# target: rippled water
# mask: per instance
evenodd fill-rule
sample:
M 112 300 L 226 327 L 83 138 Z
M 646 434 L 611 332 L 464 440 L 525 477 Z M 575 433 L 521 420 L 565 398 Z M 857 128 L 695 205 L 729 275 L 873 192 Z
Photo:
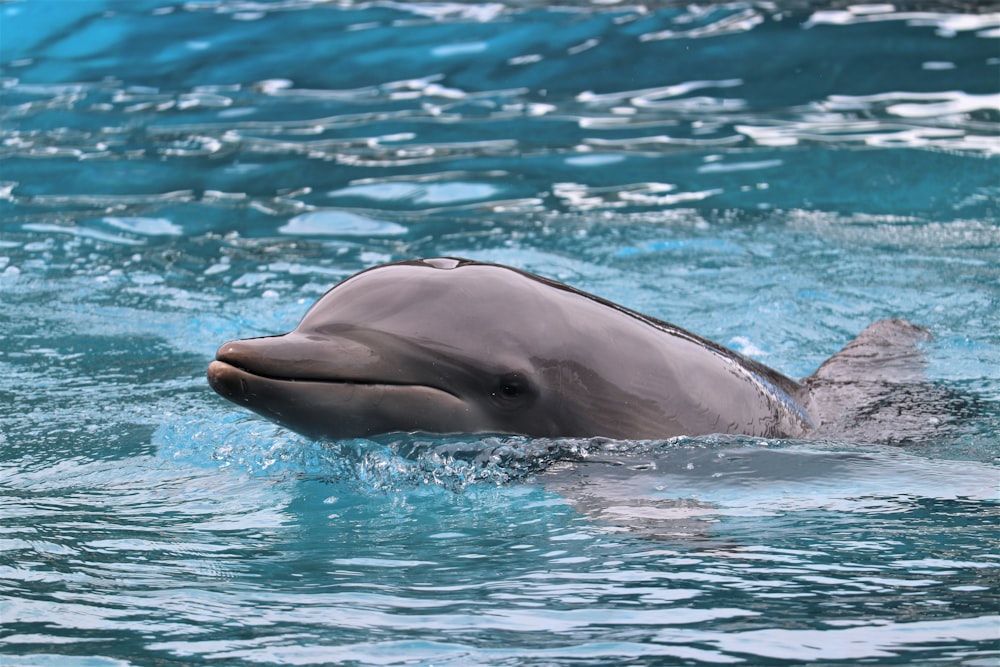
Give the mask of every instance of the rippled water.
M 995 665 L 999 659 L 997 492 L 1000 445 L 1000 211 L 1000 7 L 983 3 L 821 4 L 417 3 L 36 0 L 0 4 L 0 615 L 0 664 L 12 665 L 282 664 L 286 665 L 857 664 Z M 374 442 L 313 443 L 234 408 L 206 388 L 204 368 L 225 339 L 288 331 L 315 298 L 343 277 L 382 261 L 444 254 L 503 262 L 553 277 L 710 337 L 795 377 L 807 375 L 873 319 L 904 316 L 933 330 L 927 375 L 964 404 L 933 440 L 896 448 L 861 442 L 799 442 L 715 437 L 649 442 L 398 436 Z

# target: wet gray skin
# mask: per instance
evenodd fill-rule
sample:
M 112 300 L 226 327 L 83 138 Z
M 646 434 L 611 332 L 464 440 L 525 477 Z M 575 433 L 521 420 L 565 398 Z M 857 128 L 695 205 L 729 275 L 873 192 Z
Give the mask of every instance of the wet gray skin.
M 361 272 L 331 289 L 308 311 L 295 331 L 282 335 L 233 341 L 222 345 L 208 370 L 208 382 L 221 396 L 312 438 L 343 439 L 398 432 L 522 434 L 535 437 L 600 436 L 623 439 L 651 439 L 717 433 L 794 438 L 832 435 L 856 427 L 858 408 L 887 386 L 905 383 L 919 374 L 920 356 L 915 343 L 926 336 L 924 330 L 897 319 L 874 323 L 850 345 L 801 383 L 694 334 L 551 280 L 505 266 L 448 258 L 390 263 Z

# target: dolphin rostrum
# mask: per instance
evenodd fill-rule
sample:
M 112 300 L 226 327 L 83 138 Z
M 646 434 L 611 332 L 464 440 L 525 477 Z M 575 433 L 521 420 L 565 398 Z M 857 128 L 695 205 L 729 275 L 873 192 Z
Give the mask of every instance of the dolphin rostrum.
M 295 330 L 286 334 L 224 343 L 208 369 L 208 382 L 219 395 L 312 438 L 344 439 L 398 432 L 522 434 L 537 437 L 608 437 L 620 439 L 662 439 L 680 435 L 741 434 L 771 438 L 855 437 L 892 440 L 907 436 L 889 396 L 920 381 L 923 359 L 917 344 L 930 338 L 924 329 L 899 319 L 875 322 L 811 376 L 800 382 L 685 330 L 560 283 L 506 266 L 451 257 L 389 263 L 360 272 L 332 288 L 311 307 Z M 871 424 L 890 434 L 872 433 Z

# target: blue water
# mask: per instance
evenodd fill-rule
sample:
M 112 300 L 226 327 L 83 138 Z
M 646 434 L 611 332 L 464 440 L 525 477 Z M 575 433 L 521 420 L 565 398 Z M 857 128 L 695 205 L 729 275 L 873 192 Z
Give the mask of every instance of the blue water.
M 33 0 L 0 5 L 0 665 L 477 665 L 920 664 L 982 666 L 1000 664 L 1000 507 L 1000 6 L 943 5 L 758 4 L 488 3 Z M 448 254 L 502 262 L 550 276 L 697 332 L 794 376 L 804 376 L 876 318 L 905 317 L 931 329 L 927 375 L 968 407 L 946 417 L 940 436 L 908 446 L 712 437 L 649 442 L 398 436 L 375 442 L 313 443 L 236 408 L 207 389 L 204 369 L 224 340 L 288 331 L 317 296 L 347 275 L 383 261 Z

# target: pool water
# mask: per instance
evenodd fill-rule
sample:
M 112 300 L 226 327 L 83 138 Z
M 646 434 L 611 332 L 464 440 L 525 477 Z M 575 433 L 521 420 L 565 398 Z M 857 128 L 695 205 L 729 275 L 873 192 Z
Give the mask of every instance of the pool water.
M 1000 662 L 1000 506 L 1000 6 L 973 4 L 721 3 L 480 3 L 35 0 L 0 4 L 0 588 L 0 665 L 480 665 L 919 664 L 985 666 Z M 873 320 L 900 316 L 930 328 L 927 377 L 967 406 L 944 417 L 939 435 L 908 445 L 781 441 L 719 436 L 650 442 L 402 435 L 371 441 L 311 442 L 227 403 L 208 388 L 203 372 L 222 341 L 291 330 L 314 300 L 342 278 L 381 262 L 440 254 L 495 261 L 540 273 L 697 332 L 797 378 L 807 375 Z

